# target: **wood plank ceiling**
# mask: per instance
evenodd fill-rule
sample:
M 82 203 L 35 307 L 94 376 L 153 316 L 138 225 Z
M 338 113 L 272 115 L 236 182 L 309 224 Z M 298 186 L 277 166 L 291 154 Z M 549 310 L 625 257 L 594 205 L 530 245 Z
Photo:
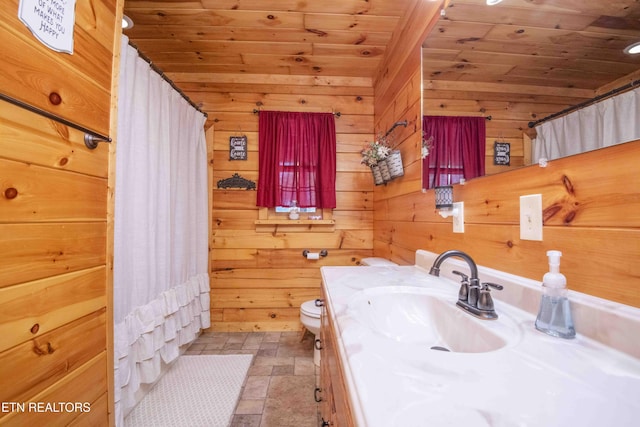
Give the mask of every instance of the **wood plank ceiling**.
M 125 0 L 125 13 L 136 23 L 126 34 L 134 44 L 178 85 L 205 84 L 216 75 L 223 76 L 229 81 L 240 76 L 259 75 L 263 82 L 283 83 L 291 75 L 319 78 L 336 76 L 373 79 L 390 40 L 411 0 Z M 424 81 L 454 84 L 459 88 L 491 84 L 524 85 L 544 93 L 550 90 L 574 103 L 627 82 L 640 77 L 640 55 L 630 56 L 622 51 L 628 44 L 640 41 L 640 0 L 505 0 L 498 5 L 487 6 L 485 0 L 448 0 L 445 13 L 424 43 Z M 198 92 L 187 94 L 197 103 Z
M 324 0 L 320 1 L 274 0 L 125 0 L 125 12 L 134 22 L 134 28 L 125 32 L 132 42 L 161 69 L 169 75 L 173 73 L 213 73 L 334 76 L 373 76 L 399 19 L 403 15 L 409 0 Z
M 559 96 L 591 97 L 598 88 L 606 91 L 640 77 L 640 55 L 631 56 L 623 52 L 624 48 L 634 42 L 640 42 L 640 0 L 504 0 L 495 6 L 487 6 L 485 0 L 450 0 L 436 27 L 423 43 L 423 76 L 426 81 L 444 81 L 460 83 L 459 87 L 477 87 L 484 84 L 528 85 L 540 88 L 556 88 Z

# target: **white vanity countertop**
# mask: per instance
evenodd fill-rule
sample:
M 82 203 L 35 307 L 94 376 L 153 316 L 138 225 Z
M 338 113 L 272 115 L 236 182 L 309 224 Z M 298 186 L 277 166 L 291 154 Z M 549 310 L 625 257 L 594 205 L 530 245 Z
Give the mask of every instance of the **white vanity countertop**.
M 432 350 L 427 346 L 397 341 L 377 333 L 354 318 L 347 304 L 363 290 L 386 286 L 411 286 L 436 289 L 454 306 L 457 299 L 459 283 L 450 279 L 434 280 L 425 269 L 415 266 L 392 267 L 321 267 L 323 284 L 337 335 L 338 347 L 357 424 L 364 427 L 511 426 L 559 427 L 572 426 L 640 426 L 640 359 L 604 345 L 581 334 L 580 325 L 576 322 L 577 337 L 572 340 L 558 339 L 537 331 L 534 326 L 535 315 L 498 300 L 498 292 L 493 292 L 496 311 L 501 318 L 495 320 L 480 320 L 466 314 L 471 319 L 497 331 L 506 328 L 516 331 L 518 339 L 497 350 L 484 353 L 457 353 Z M 632 317 L 640 313 L 631 307 Z M 640 339 L 640 333 L 634 333 L 636 339 Z

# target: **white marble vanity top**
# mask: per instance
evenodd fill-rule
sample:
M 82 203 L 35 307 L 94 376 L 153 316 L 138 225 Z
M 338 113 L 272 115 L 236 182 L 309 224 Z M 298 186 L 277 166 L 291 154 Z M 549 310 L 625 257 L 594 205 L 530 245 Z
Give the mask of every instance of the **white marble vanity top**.
M 423 266 L 432 262 L 436 255 L 418 250 L 416 266 L 379 267 L 321 267 L 323 284 L 335 329 L 348 391 L 357 425 L 370 427 L 505 426 L 559 427 L 572 426 L 640 426 L 640 358 L 637 353 L 640 339 L 640 310 L 576 293 L 570 294 L 578 336 L 572 340 L 557 339 L 534 329 L 535 314 L 539 301 L 539 283 L 479 267 L 480 280 L 505 284 L 503 300 L 499 292 L 492 292 L 499 318 L 495 320 L 480 320 L 466 314 L 473 322 L 483 322 L 482 326 L 500 333 L 507 330 L 509 338 L 505 346 L 497 350 L 480 353 L 447 352 L 431 350 L 429 346 L 410 340 L 394 340 L 373 330 L 360 320 L 354 318 L 353 301 L 363 296 L 362 291 L 379 287 L 413 287 L 433 289 L 452 306 L 456 304 L 459 282 L 448 277 L 452 268 L 469 273 L 465 263 L 452 259 L 444 261 L 441 271 L 442 279 L 435 280 Z

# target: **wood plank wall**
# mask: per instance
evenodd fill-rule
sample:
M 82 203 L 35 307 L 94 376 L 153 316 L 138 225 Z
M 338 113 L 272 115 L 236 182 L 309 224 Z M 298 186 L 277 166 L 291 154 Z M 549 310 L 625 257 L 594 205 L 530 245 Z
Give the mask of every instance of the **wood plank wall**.
M 2 101 L 0 108 L 0 192 L 0 291 L 0 377 L 2 382 L 0 402 L 89 402 L 93 411 L 107 404 L 107 344 L 106 227 L 108 146 L 101 145 L 94 153 L 84 147 L 83 134 Z M 55 422 L 69 422 L 76 417 L 90 414 L 75 411 L 58 414 L 27 412 L 0 413 L 0 423 L 11 425 L 44 425 L 54 415 L 59 415 Z M 107 423 L 106 409 L 102 414 L 102 422 Z
M 0 415 L 0 424 L 13 426 L 38 425 L 112 425 L 113 391 L 111 273 L 111 223 L 108 217 L 109 145 L 101 144 L 93 152 L 84 145 L 84 133 L 0 99 L 0 255 L 0 401 L 3 405 Z M 77 2 L 74 32 L 74 55 L 57 53 L 43 46 L 18 19 L 18 0 L 11 0 L 0 10 L 0 51 L 4 60 L 0 68 L 0 89 L 2 93 L 106 135 L 116 126 L 112 115 L 112 72 L 119 49 L 119 21 L 124 1 L 101 0 Z M 52 96 L 52 92 L 60 96 L 60 103 Z
M 563 250 L 561 269 L 567 277 L 571 289 L 640 308 L 640 273 L 636 267 L 640 254 L 640 184 L 635 171 L 640 155 L 640 140 L 614 147 L 550 162 L 547 168 L 531 166 L 508 172 L 471 180 L 464 186 L 454 186 L 454 200 L 465 202 L 465 234 L 453 234 L 451 219 L 442 219 L 436 214 L 433 190 L 422 193 L 416 179 L 399 179 L 382 188 L 374 188 L 374 252 L 376 256 L 387 257 L 401 264 L 413 264 L 415 249 L 425 249 L 438 253 L 448 249 L 466 250 L 479 264 L 538 280 L 547 270 L 546 250 L 553 249 Z M 415 40 L 406 38 L 405 45 L 412 54 L 402 62 L 390 62 L 390 68 L 376 80 L 376 124 L 405 119 L 405 110 L 389 112 L 393 104 L 411 105 L 423 98 L 420 90 L 412 93 L 385 91 L 387 87 L 400 87 L 406 84 L 406 77 L 419 72 L 415 57 L 421 55 L 418 48 L 411 50 Z M 525 241 L 519 239 L 519 195 L 542 194 L 544 217 L 543 242 Z M 410 27 L 415 18 L 426 27 L 430 25 L 421 12 L 429 8 L 429 4 L 417 2 L 416 9 L 404 27 Z M 392 97 L 378 105 L 378 93 L 393 93 Z M 387 77 L 397 78 L 398 82 L 388 82 Z
M 219 76 L 217 81 L 199 85 L 180 81 L 180 75 L 172 75 L 172 79 L 187 94 L 197 91 L 205 92 L 203 110 L 208 113 L 210 166 L 212 171 L 211 301 L 213 330 L 234 331 L 300 330 L 299 307 L 304 301 L 320 297 L 320 265 L 357 265 L 361 258 L 372 255 L 373 205 L 373 183 L 370 171 L 360 164 L 360 151 L 373 135 L 373 92 L 371 79 L 344 77 L 325 79 L 307 76 L 288 76 L 285 80 L 266 75 L 240 76 Z M 337 207 L 333 212 L 335 230 L 327 232 L 310 230 L 308 226 L 275 225 L 265 232 L 257 232 L 255 222 L 260 214 L 256 204 L 256 191 L 240 189 L 218 189 L 217 182 L 238 173 L 241 177 L 258 182 L 258 116 L 253 113 L 254 109 L 289 111 L 340 112 L 336 120 L 337 142 Z M 245 134 L 248 138 L 248 160 L 229 160 L 229 137 Z M 329 255 L 317 261 L 308 260 L 301 255 L 304 248 L 314 252 L 326 249 Z
M 398 147 L 402 153 L 405 175 L 383 186 L 375 187 L 374 200 L 385 199 L 420 190 L 422 186 L 421 180 L 422 162 L 420 155 L 422 139 L 422 91 L 423 81 L 421 71 L 421 43 L 429 29 L 435 25 L 443 2 L 426 2 L 415 0 L 408 7 L 408 11 L 399 27 L 403 29 L 400 33 L 394 34 L 385 60 L 374 83 L 375 97 L 375 133 L 383 132 L 397 122 L 407 121 L 409 125 L 396 131 L 393 136 L 398 142 Z M 377 214 L 374 207 L 374 225 Z

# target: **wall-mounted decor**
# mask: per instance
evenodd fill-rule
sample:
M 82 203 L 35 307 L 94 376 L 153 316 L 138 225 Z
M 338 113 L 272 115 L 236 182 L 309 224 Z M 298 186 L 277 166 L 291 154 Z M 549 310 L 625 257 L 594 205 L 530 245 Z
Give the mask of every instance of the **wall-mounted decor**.
M 383 135 L 378 135 L 378 139 L 373 142 L 368 143 L 361 152 L 361 164 L 367 165 L 371 169 L 375 185 L 385 184 L 390 181 L 405 174 L 402 161 L 402 156 L 400 150 L 394 149 L 393 141 L 390 135 L 396 127 L 401 126 L 407 127 L 408 123 L 406 120 L 401 122 L 397 122 Z
M 230 136 L 229 160 L 247 160 L 247 135 L 241 136 Z
M 256 190 L 256 183 L 252 181 L 242 177 L 238 173 L 234 173 L 231 177 L 217 181 L 217 187 L 225 189 L 232 188 L 237 188 L 249 190 Z
M 494 144 L 494 165 L 501 165 L 510 166 L 510 143 L 501 142 L 495 141 Z
M 75 6 L 76 0 L 67 0 L 63 1 L 51 0 L 21 0 L 19 6 L 19 18 L 37 39 L 48 48 L 58 52 L 73 54 L 74 40 Z

